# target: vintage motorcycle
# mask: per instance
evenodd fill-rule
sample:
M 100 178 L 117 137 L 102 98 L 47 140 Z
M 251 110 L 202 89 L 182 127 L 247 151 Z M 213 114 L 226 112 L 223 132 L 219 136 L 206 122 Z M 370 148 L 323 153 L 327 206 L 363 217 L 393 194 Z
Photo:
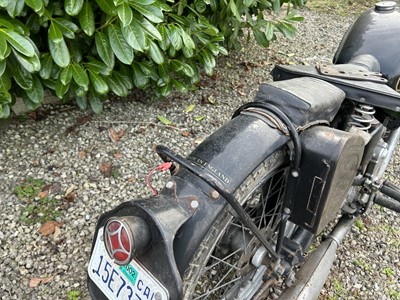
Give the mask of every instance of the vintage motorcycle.
M 96 228 L 88 271 L 88 288 L 93 299 L 149 299 L 153 300 L 182 299 L 317 299 L 334 260 L 336 250 L 355 220 L 377 203 L 400 213 L 400 188 L 382 178 L 400 137 L 400 62 L 398 54 L 400 43 L 400 7 L 395 1 L 384 1 L 364 13 L 346 33 L 335 55 L 333 65 L 320 64 L 316 66 L 276 66 L 272 72 L 275 81 L 261 86 L 254 101 L 239 108 L 230 121 L 210 136 L 185 158 L 160 145 L 155 149 L 164 162 L 156 169 L 162 171 L 170 170 L 171 175 L 159 195 L 150 198 L 124 202 L 114 209 L 101 215 Z M 307 252 L 317 235 L 331 226 L 333 219 L 337 225 L 308 257 Z

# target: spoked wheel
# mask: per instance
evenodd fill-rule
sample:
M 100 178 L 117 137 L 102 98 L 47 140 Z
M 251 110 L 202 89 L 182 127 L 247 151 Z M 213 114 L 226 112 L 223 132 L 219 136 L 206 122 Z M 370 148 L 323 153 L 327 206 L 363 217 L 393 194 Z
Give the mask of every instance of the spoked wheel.
M 266 262 L 262 252 L 266 250 L 261 246 L 257 238 L 253 236 L 249 229 L 245 227 L 235 215 L 234 211 L 228 206 L 217 219 L 201 243 L 188 268 L 185 273 L 184 280 L 184 299 L 250 299 L 255 295 L 265 281 Z M 262 163 L 243 183 L 235 193 L 236 198 L 242 205 L 269 242 L 274 248 L 281 219 L 281 214 L 286 186 L 287 172 L 285 153 L 281 151 L 273 154 Z

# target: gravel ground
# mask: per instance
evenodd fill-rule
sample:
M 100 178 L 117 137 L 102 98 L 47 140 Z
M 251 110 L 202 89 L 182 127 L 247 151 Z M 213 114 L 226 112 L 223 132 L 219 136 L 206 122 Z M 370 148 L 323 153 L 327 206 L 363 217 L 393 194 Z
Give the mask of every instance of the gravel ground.
M 202 140 L 229 119 L 235 108 L 253 98 L 259 83 L 270 80 L 269 72 L 274 63 L 296 63 L 313 64 L 318 61 L 329 62 L 343 34 L 351 23 L 352 19 L 328 14 L 319 14 L 304 9 L 305 22 L 300 25 L 299 34 L 295 41 L 281 40 L 266 50 L 250 43 L 243 50 L 220 60 L 219 66 L 212 78 L 204 78 L 198 90 L 188 94 L 171 96 L 169 101 L 158 102 L 149 100 L 146 95 L 135 95 L 126 100 L 118 100 L 105 104 L 104 113 L 98 116 L 67 106 L 44 108 L 45 120 L 35 121 L 14 122 L 1 132 L 0 163 L 0 274 L 0 299 L 90 299 L 86 290 L 86 268 L 90 252 L 91 241 L 97 218 L 101 212 L 110 209 L 122 201 L 149 195 L 144 179 L 149 170 L 160 162 L 153 150 L 154 145 L 163 144 L 183 154 L 187 154 Z M 395 214 L 375 207 L 372 212 L 355 226 L 338 253 L 338 258 L 320 298 L 325 299 L 400 299 L 400 264 L 399 260 L 400 244 L 399 222 Z M 27 212 L 30 203 L 39 201 L 39 197 L 17 197 L 14 191 L 31 177 L 41 181 L 42 196 L 47 195 L 48 206 L 54 205 L 53 210 L 39 212 L 39 216 L 56 216 L 55 232 L 46 236 L 39 232 L 40 223 L 27 224 L 21 217 L 21 213 Z M 388 172 L 390 177 L 396 178 L 400 153 L 396 153 L 395 162 Z M 157 121 L 157 114 L 166 117 L 175 124 L 175 128 L 168 127 Z M 120 140 L 114 143 L 109 136 L 111 128 L 111 136 L 121 132 Z M 196 108 L 190 113 L 185 112 L 185 108 L 194 103 Z M 162 182 L 165 175 L 155 175 L 154 181 Z M 215 105 L 199 105 L 210 99 Z M 201 122 L 195 120 L 203 115 Z

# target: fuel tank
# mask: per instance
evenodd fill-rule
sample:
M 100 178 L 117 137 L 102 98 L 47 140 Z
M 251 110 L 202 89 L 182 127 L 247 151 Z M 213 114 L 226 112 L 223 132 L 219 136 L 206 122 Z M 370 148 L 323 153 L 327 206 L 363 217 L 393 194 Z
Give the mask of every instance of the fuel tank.
M 334 64 L 345 64 L 354 56 L 362 54 L 370 54 L 376 57 L 380 64 L 383 76 L 388 79 L 388 85 L 400 93 L 400 57 L 399 53 L 400 41 L 400 3 L 397 1 L 383 1 L 376 4 L 374 8 L 368 10 L 362 15 L 358 19 L 349 29 L 343 38 L 337 50 L 333 60 Z

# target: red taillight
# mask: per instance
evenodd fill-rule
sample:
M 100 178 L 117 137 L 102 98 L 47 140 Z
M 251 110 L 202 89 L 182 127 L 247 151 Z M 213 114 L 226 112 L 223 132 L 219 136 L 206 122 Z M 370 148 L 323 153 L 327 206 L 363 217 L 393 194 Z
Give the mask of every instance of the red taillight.
M 104 230 L 104 240 L 107 251 L 111 258 L 113 258 L 115 262 L 120 265 L 125 265 L 129 263 L 136 252 L 141 253 L 147 248 L 150 240 L 150 232 L 148 227 L 144 220 L 138 217 L 132 217 L 111 218 L 105 225 Z

